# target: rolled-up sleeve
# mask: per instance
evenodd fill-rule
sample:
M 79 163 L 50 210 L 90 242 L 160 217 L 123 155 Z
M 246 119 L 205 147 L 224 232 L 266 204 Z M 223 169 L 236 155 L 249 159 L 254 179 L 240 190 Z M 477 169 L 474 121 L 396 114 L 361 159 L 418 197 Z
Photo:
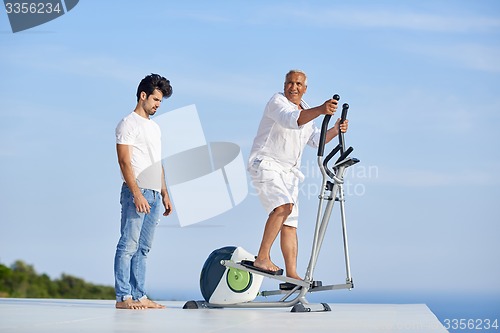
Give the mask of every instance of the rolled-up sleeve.
M 293 129 L 299 129 L 298 120 L 301 111 L 289 103 L 285 96 L 279 94 L 275 94 L 267 106 L 267 115 L 273 120 L 281 126 L 286 128 Z

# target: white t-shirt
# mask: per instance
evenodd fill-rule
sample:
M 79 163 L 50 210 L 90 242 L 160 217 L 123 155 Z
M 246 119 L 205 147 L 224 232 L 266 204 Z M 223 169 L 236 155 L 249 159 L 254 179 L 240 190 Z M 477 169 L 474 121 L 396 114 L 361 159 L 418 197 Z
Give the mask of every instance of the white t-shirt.
M 320 131 L 311 121 L 299 127 L 297 121 L 301 112 L 297 105 L 289 101 L 283 93 L 275 93 L 266 106 L 249 157 L 249 169 L 261 160 L 270 161 L 282 170 L 286 172 L 291 171 L 300 173 L 299 169 L 303 150 L 307 144 L 317 148 L 319 143 Z M 301 104 L 304 109 L 310 108 L 303 100 Z
M 139 188 L 161 191 L 162 182 L 161 179 L 162 174 L 161 157 L 161 131 L 159 125 L 152 120 L 143 117 L 134 112 L 132 112 L 120 121 L 116 128 L 116 143 L 130 146 L 131 163 Z

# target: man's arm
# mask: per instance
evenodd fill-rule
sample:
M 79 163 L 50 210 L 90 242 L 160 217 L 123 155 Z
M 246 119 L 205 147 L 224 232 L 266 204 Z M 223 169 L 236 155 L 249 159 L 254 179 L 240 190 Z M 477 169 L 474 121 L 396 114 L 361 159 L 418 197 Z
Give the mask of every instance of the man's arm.
M 150 212 L 150 206 L 147 200 L 145 199 L 136 182 L 136 178 L 131 164 L 130 147 L 129 145 L 117 144 L 117 148 L 118 162 L 125 181 L 131 192 L 133 196 L 137 212 L 149 214 Z
M 340 117 L 336 122 L 334 126 L 327 131 L 326 136 L 326 143 L 330 142 L 331 140 L 339 134 L 339 128 L 342 133 L 343 133 L 347 131 L 348 127 L 348 122 L 347 118 L 340 126 Z
M 309 122 L 314 119 L 323 114 L 328 115 L 333 115 L 337 109 L 338 101 L 334 99 L 330 99 L 325 101 L 322 105 L 308 109 L 302 110 L 297 120 L 298 126 L 301 126 Z
M 165 180 L 164 170 L 162 165 L 162 178 L 161 176 L 162 182 L 161 192 L 163 204 L 165 208 L 165 212 L 163 214 L 164 216 L 168 216 L 172 211 L 173 209 L 169 196 Z

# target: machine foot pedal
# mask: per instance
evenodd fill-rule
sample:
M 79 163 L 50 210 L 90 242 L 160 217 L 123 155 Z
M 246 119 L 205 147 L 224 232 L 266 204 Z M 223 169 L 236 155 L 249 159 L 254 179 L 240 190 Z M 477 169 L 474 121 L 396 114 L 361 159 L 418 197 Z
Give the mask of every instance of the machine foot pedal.
M 311 285 L 311 289 L 313 289 L 317 287 L 321 287 L 322 285 L 322 281 L 313 281 Z
M 259 268 L 254 266 L 254 262 L 252 261 L 246 260 L 242 260 L 240 263 L 241 265 L 252 269 L 258 271 L 272 275 L 283 275 L 283 269 L 280 269 L 276 271 L 264 270 L 266 269 Z
M 282 290 L 290 290 L 294 289 L 297 285 L 293 283 L 286 282 L 284 283 L 280 283 L 279 285 L 279 289 Z M 322 285 L 322 281 L 313 281 L 311 285 L 311 289 L 313 289 L 317 287 L 321 287 Z M 299 289 L 301 288 L 300 286 Z
M 282 290 L 286 290 L 286 291 L 294 289 L 294 288 L 298 286 L 297 285 L 292 283 L 287 282 L 283 283 L 280 283 L 279 285 L 279 289 Z M 301 288 L 300 286 L 299 289 Z

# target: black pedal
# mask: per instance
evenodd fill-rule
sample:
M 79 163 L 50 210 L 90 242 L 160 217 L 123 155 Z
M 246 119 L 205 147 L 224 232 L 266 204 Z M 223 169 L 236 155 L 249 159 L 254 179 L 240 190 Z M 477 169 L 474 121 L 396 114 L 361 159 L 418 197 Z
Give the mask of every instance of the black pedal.
M 316 287 L 321 287 L 322 285 L 322 281 L 313 281 L 311 284 L 311 289 L 318 288 Z
M 279 289 L 282 290 L 290 290 L 294 289 L 297 285 L 293 283 L 286 282 L 284 283 L 280 283 L 279 285 Z M 311 284 L 311 289 L 313 289 L 317 287 L 321 287 L 322 285 L 322 281 L 313 281 Z M 300 286 L 299 289 L 301 288 Z
M 284 283 L 280 283 L 279 285 L 279 289 L 282 290 L 286 290 L 286 291 L 294 289 L 297 285 L 296 285 L 292 283 L 286 282 Z
M 241 260 L 240 264 L 248 268 L 264 273 L 272 275 L 283 275 L 283 269 L 279 269 L 276 271 L 271 271 L 263 269 L 256 267 L 253 265 L 254 263 L 253 261 L 245 260 Z

